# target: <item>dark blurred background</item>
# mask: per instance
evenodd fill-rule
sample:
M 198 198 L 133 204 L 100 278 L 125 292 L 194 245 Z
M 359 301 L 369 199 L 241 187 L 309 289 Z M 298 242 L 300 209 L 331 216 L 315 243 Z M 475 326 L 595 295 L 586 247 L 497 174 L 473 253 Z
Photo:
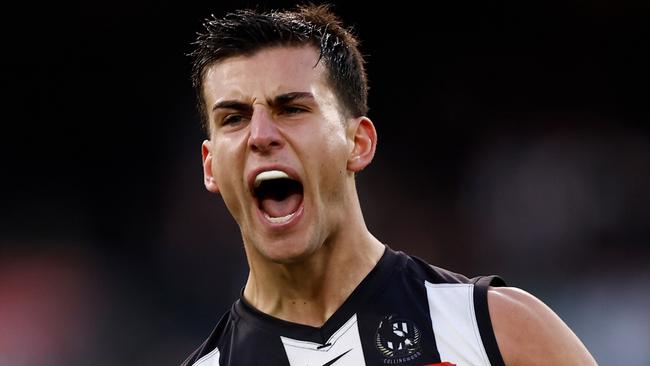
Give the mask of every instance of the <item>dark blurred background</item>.
M 357 178 L 369 229 L 383 242 L 435 264 L 471 276 L 496 273 L 544 300 L 573 328 L 601 364 L 650 365 L 650 124 L 650 14 L 647 2 L 601 0 L 553 2 L 436 2 L 425 6 L 410 2 L 385 4 L 340 2 L 333 8 L 356 29 L 369 65 L 371 117 L 379 130 L 379 146 L 375 162 Z M 238 229 L 218 197 L 204 191 L 200 161 L 201 130 L 190 83 L 189 45 L 206 16 L 257 3 L 227 1 L 174 3 L 101 1 L 72 4 L 23 2 L 2 10 L 0 81 L 3 90 L 0 159 L 0 366 L 122 365 L 177 365 L 204 339 L 241 290 L 247 271 Z M 290 2 L 261 2 L 261 8 L 285 7 Z

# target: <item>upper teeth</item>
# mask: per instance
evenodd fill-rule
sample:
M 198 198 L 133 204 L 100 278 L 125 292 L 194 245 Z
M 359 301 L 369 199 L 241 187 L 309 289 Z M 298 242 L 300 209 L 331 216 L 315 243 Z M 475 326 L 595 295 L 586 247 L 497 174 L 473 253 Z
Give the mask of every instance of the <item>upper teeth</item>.
M 288 174 L 282 171 L 276 170 L 271 170 L 269 171 L 265 171 L 258 174 L 255 178 L 254 184 L 254 188 L 257 188 L 263 181 L 275 179 L 290 178 Z

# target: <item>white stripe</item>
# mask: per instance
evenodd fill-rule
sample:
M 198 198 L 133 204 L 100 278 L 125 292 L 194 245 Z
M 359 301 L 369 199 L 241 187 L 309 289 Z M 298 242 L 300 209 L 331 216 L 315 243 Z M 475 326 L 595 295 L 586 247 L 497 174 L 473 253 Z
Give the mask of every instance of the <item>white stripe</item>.
M 475 314 L 473 296 L 474 284 L 435 284 L 425 281 L 432 325 L 435 336 L 436 344 L 441 357 L 441 361 L 454 363 L 459 366 L 489 366 L 490 364 L 480 336 Z
M 325 348 L 320 344 L 312 342 L 299 340 L 281 336 L 281 338 L 290 366 L 298 366 L 321 365 L 326 363 L 334 359 L 343 354 L 335 363 L 336 366 L 364 366 L 365 362 L 358 327 L 356 314 L 354 314 L 346 323 L 333 334 L 325 344 L 331 344 Z
M 194 362 L 193 366 L 220 366 L 219 361 L 220 354 L 219 350 L 215 346 L 215 349 L 201 358 L 195 363 Z

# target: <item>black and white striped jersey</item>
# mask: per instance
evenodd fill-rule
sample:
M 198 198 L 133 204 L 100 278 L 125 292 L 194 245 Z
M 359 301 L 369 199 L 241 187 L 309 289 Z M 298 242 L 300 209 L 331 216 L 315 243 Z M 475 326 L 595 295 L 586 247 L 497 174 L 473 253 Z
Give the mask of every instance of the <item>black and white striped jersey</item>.
M 411 366 L 455 365 L 460 366 L 489 365 L 504 365 L 494 335 L 488 311 L 487 292 L 489 286 L 504 286 L 505 282 L 496 276 L 477 277 L 472 279 L 428 264 L 419 259 L 387 247 L 379 262 L 342 305 L 323 326 L 318 328 L 287 322 L 257 311 L 241 297 L 222 318 L 207 340 L 184 362 L 181 366 L 247 366 L 251 365 L 280 366 L 343 366 L 388 365 Z

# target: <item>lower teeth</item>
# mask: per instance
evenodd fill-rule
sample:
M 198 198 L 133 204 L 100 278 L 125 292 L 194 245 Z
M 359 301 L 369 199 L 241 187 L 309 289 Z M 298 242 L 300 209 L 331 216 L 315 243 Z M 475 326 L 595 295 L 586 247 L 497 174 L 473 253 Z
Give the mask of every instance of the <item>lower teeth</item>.
M 266 214 L 264 214 L 267 219 L 273 223 L 285 223 L 295 215 L 295 212 L 285 216 L 279 217 L 272 217 L 265 213 Z

